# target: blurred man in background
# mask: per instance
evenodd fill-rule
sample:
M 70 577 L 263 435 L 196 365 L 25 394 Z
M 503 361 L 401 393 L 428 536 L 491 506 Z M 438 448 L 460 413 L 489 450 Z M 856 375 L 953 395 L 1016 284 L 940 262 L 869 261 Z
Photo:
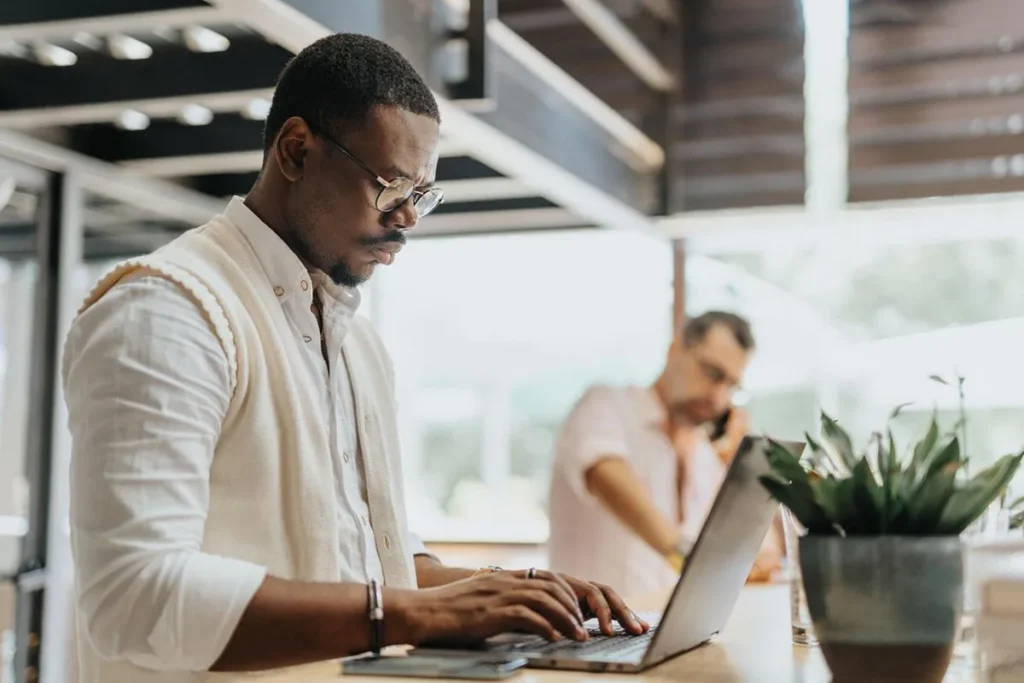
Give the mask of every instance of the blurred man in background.
M 735 314 L 713 311 L 690 320 L 671 345 L 663 373 L 652 387 L 592 387 L 571 411 L 559 437 L 550 500 L 552 570 L 586 574 L 634 595 L 672 587 L 717 493 L 728 466 L 749 426 L 746 412 L 732 404 L 733 393 L 739 385 L 755 346 L 749 323 Z M 749 579 L 765 581 L 779 565 L 781 543 L 774 528 L 767 538 Z

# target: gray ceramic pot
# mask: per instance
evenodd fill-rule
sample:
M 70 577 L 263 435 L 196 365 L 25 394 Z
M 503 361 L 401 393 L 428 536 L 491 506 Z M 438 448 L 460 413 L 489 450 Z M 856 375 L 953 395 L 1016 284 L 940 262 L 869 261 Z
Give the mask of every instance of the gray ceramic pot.
M 894 681 L 928 683 L 941 682 L 949 663 L 961 616 L 963 589 L 963 549 L 958 537 L 842 537 L 808 535 L 801 538 L 799 551 L 802 577 L 815 633 L 836 683 Z

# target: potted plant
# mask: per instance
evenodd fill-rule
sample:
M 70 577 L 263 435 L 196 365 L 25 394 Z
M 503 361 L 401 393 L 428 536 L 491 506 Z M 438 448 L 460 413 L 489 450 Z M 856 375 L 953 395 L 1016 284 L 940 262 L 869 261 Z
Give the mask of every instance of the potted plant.
M 822 443 L 808 437 L 804 460 L 777 442 L 769 448 L 770 473 L 760 479 L 771 494 L 792 512 L 807 530 L 799 545 L 800 566 L 809 609 L 816 635 L 836 683 L 903 681 L 940 683 L 949 665 L 961 615 L 963 590 L 963 556 L 959 535 L 1003 492 L 1020 465 L 1024 453 L 1006 456 L 969 479 L 962 434 L 942 434 L 936 415 L 924 435 L 901 456 L 890 429 L 872 436 L 866 453 L 858 455 L 848 434 L 832 417 L 821 414 Z M 962 403 L 959 427 L 964 427 Z

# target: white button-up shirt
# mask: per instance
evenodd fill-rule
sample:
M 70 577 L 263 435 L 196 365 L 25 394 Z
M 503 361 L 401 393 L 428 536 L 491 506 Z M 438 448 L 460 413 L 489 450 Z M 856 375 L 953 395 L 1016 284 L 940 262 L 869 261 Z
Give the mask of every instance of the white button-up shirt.
M 240 561 L 200 553 L 209 495 L 209 473 L 216 442 L 229 405 L 231 386 L 226 355 L 199 308 L 175 285 L 163 278 L 136 274 L 115 286 L 77 320 L 67 339 L 64 363 L 66 397 L 73 418 L 72 493 L 71 523 L 74 528 L 78 599 L 102 603 L 102 626 L 117 630 L 116 655 L 148 668 L 202 670 L 215 663 L 265 574 L 265 569 Z M 337 498 L 341 581 L 384 580 L 370 525 L 362 458 L 356 427 L 354 404 L 342 343 L 360 300 L 358 290 L 337 286 L 321 273 L 310 274 L 281 239 L 236 197 L 224 214 L 243 232 L 269 277 L 294 333 L 305 342 L 304 368 L 321 390 L 322 417 L 330 426 Z M 152 641 L 176 643 L 174 658 L 156 657 Z M 319 326 L 311 307 L 315 291 L 319 296 L 326 361 Z M 413 538 L 413 554 L 426 553 L 421 541 Z M 175 610 L 173 605 L 202 605 L 203 609 Z
M 595 386 L 582 397 L 565 422 L 557 443 L 550 499 L 550 545 L 551 569 L 606 584 L 626 595 L 641 595 L 671 589 L 678 577 L 663 557 L 619 520 L 587 490 L 585 473 L 602 458 L 617 457 L 628 463 L 645 486 L 652 503 L 667 520 L 680 521 L 681 536 L 691 541 L 696 539 L 727 471 L 707 439 L 698 439 L 681 459 L 665 432 L 666 410 L 652 389 L 645 387 L 620 387 Z

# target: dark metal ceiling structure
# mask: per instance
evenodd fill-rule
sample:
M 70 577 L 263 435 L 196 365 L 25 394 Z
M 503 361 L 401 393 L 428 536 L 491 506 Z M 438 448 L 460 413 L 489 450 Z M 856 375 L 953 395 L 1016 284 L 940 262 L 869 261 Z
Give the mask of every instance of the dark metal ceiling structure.
M 660 145 L 565 74 L 534 47 L 494 19 L 494 1 L 410 0 L 125 0 L 40 0 L 0 5 L 0 128 L 121 166 L 137 176 L 189 189 L 204 197 L 219 199 L 248 190 L 261 163 L 261 130 L 275 79 L 290 56 L 314 40 L 337 30 L 374 34 L 399 48 L 425 76 L 442 101 L 444 139 L 438 181 L 446 186 L 447 203 L 421 227 L 421 235 L 600 226 L 653 230 L 650 216 L 661 211 L 664 152 Z M 86 256 L 100 258 L 117 252 L 96 248 L 118 225 L 135 223 L 159 242 L 182 227 L 124 210 L 115 216 L 101 204 L 87 214 Z M 31 234 L 32 189 L 23 187 L 6 213 L 0 252 L 10 257 L 29 254 L 23 248 Z M 106 221 L 103 232 L 93 229 L 99 219 Z
M 801 0 L 279 0 L 36 0 L 0 5 L 0 128 L 118 165 L 135 176 L 213 203 L 248 189 L 260 165 L 262 121 L 276 76 L 288 58 L 307 43 L 336 30 L 374 34 L 399 48 L 420 70 L 442 100 L 444 140 L 439 175 L 449 201 L 421 227 L 420 235 L 605 226 L 650 231 L 658 214 L 803 203 L 806 187 L 805 30 Z M 850 0 L 848 154 L 848 199 L 853 202 L 1020 190 L 1024 175 L 1024 35 L 1010 30 L 1024 14 L 1024 6 L 1010 0 Z M 133 247 L 160 242 L 193 222 L 112 205 L 109 197 L 88 208 L 87 257 L 118 255 L 117 235 L 136 227 Z M 11 257 L 31 254 L 33 189 L 23 186 L 0 219 L 0 253 Z

